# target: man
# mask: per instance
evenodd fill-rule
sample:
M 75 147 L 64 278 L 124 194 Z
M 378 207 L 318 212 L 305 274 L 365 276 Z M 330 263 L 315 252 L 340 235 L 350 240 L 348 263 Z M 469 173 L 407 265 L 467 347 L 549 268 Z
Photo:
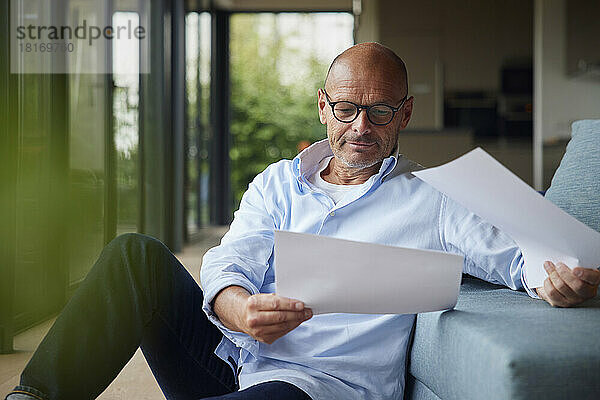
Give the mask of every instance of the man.
M 386 244 L 447 251 L 465 255 L 464 272 L 515 289 L 522 288 L 522 254 L 512 239 L 410 174 L 419 166 L 398 155 L 397 140 L 399 132 L 407 126 L 413 109 L 413 97 L 409 98 L 405 65 L 390 49 L 375 43 L 365 43 L 346 50 L 333 61 L 323 89 L 318 92 L 319 119 L 326 126 L 328 139 L 312 145 L 291 161 L 284 160 L 270 166 L 250 184 L 232 224 L 220 245 L 206 253 L 201 271 L 202 292 L 162 243 L 142 235 L 123 235 L 109 244 L 32 358 L 10 400 L 38 398 L 62 399 L 95 397 L 108 385 L 139 345 L 168 399 L 194 399 L 212 396 L 223 399 L 401 399 L 404 388 L 405 358 L 414 315 L 375 315 L 329 314 L 314 316 L 301 301 L 274 295 L 273 230 L 280 229 Z M 554 306 L 570 306 L 595 296 L 600 278 L 599 271 L 547 263 L 548 278 L 537 294 Z M 376 296 L 376 288 L 364 288 Z

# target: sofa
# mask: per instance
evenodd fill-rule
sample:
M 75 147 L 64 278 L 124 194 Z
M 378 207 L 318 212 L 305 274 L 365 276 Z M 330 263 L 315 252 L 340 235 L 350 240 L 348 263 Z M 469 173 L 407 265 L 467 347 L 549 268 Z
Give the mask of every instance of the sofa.
M 566 309 L 552 307 L 542 300 L 531 299 L 527 294 L 464 276 L 457 305 L 453 310 L 420 314 L 416 319 L 407 369 L 405 399 L 415 400 L 488 399 L 600 399 L 600 296 L 592 299 L 577 307 Z M 592 228 L 600 231 L 600 120 L 584 120 L 573 123 L 571 139 L 546 195 L 548 199 Z

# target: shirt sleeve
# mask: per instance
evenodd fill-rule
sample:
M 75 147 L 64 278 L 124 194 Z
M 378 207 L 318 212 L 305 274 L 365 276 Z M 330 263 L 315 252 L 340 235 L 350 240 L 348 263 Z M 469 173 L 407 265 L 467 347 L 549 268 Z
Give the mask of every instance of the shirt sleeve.
M 210 321 L 220 329 L 226 339 L 236 346 L 246 350 L 256 358 L 258 350 L 258 342 L 247 334 L 231 330 L 224 326 L 212 309 L 212 302 L 215 296 L 224 288 L 234 285 L 244 287 L 250 294 L 257 294 L 262 286 L 266 272 L 269 267 L 269 259 L 273 251 L 274 235 L 274 224 L 273 219 L 266 210 L 263 195 L 262 184 L 263 178 L 261 173 L 255 178 L 242 198 L 239 209 L 234 215 L 234 219 L 229 230 L 223 238 L 219 246 L 212 248 L 204 255 L 200 274 L 201 286 L 204 293 L 203 310 Z M 228 348 L 233 348 L 228 344 L 224 345 Z
M 520 249 L 513 239 L 491 224 L 481 218 L 447 196 L 443 195 L 440 213 L 440 240 L 443 248 L 448 252 L 463 255 L 465 259 L 463 272 L 495 284 L 500 284 L 515 290 L 525 289 L 531 297 L 538 298 L 534 291 L 527 287 L 523 271 L 524 258 Z

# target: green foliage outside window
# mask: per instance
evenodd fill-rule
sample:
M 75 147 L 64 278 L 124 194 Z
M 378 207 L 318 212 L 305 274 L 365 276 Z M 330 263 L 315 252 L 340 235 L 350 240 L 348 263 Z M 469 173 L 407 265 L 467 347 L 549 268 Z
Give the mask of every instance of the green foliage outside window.
M 230 150 L 233 209 L 237 209 L 241 198 L 251 180 L 270 164 L 282 159 L 292 159 L 297 153 L 298 144 L 303 141 L 314 142 L 326 137 L 325 127 L 319 123 L 317 108 L 317 89 L 321 86 L 328 66 L 307 49 L 303 50 L 290 47 L 288 43 L 294 32 L 282 33 L 278 31 L 276 15 L 252 14 L 239 14 L 232 17 L 230 50 L 231 58 L 231 103 L 232 111 L 230 128 L 232 139 Z M 292 63 L 295 65 L 285 65 L 281 63 Z

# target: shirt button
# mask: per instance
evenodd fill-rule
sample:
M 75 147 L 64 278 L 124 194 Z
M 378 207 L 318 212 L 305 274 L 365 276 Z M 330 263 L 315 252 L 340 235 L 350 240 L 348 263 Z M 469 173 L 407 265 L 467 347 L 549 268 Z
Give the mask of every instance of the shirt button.
M 329 215 L 332 217 L 336 216 L 335 215 L 335 213 L 333 210 L 332 213 L 331 211 Z

